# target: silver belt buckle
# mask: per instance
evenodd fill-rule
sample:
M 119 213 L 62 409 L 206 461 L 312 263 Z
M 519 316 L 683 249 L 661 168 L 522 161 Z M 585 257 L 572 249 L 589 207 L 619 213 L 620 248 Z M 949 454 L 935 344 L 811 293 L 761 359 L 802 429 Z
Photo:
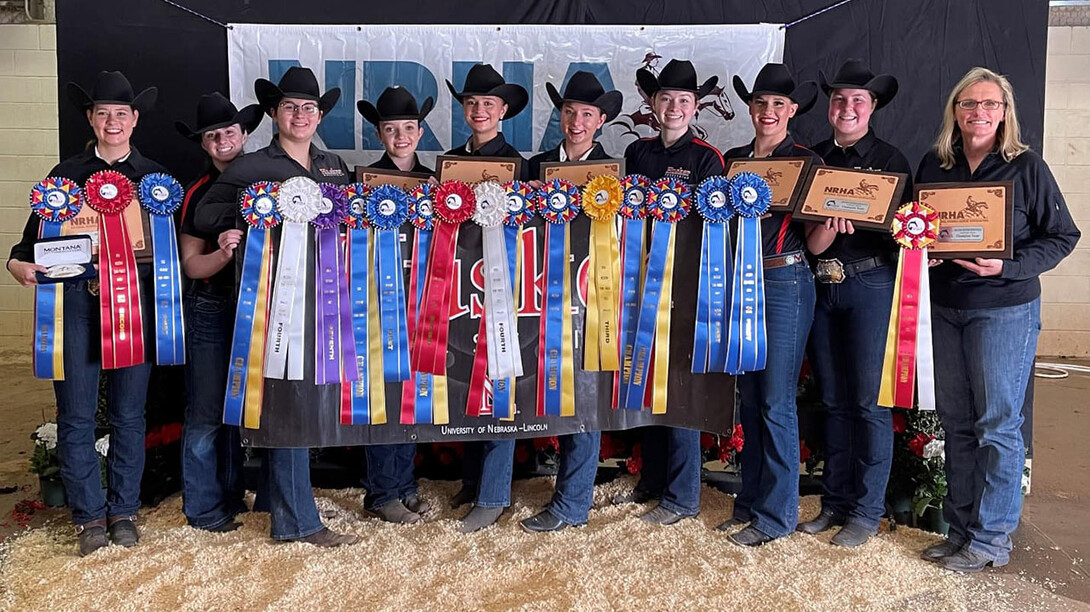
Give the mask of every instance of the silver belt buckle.
M 839 259 L 819 259 L 817 265 L 815 275 L 818 281 L 825 284 L 841 284 L 845 278 L 844 267 L 842 263 Z
M 91 296 L 98 296 L 100 292 L 100 284 L 98 279 L 89 279 L 87 282 L 87 289 Z

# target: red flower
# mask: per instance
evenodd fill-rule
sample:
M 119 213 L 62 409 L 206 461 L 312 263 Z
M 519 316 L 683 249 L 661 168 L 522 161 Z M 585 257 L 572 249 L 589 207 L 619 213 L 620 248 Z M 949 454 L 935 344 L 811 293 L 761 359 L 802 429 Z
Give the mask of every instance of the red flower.
M 711 434 L 702 432 L 700 435 L 700 446 L 702 450 L 707 450 L 711 448 L 716 446 L 716 437 Z
M 905 433 L 907 430 L 907 420 L 904 414 L 900 412 L 894 412 L 892 416 L 894 433 Z
M 726 463 L 730 461 L 734 452 L 728 446 L 720 445 L 718 449 L 718 459 L 723 462 Z
M 804 440 L 800 439 L 799 446 L 800 462 L 805 462 L 811 457 L 811 452 Z
M 551 448 L 554 452 L 559 452 L 559 442 L 557 436 L 553 436 L 545 438 L 534 438 L 533 443 L 534 449 L 540 452 Z
M 918 456 L 922 458 L 924 448 L 927 443 L 931 441 L 933 437 L 925 433 L 920 432 L 909 441 L 908 445 L 911 451 Z
M 525 463 L 529 461 L 531 457 L 530 449 L 524 444 L 518 444 L 515 449 L 514 458 L 516 463 Z
M 182 433 L 182 424 L 180 423 L 172 423 L 162 426 L 161 428 L 163 439 L 163 444 L 167 445 L 180 440 Z
M 642 459 L 642 443 L 635 443 L 632 448 L 632 458 Z
M 603 432 L 601 439 L 600 450 L 600 461 L 605 461 L 614 457 L 617 449 L 613 437 Z
M 635 474 L 641 471 L 642 467 L 642 460 L 639 456 L 634 456 L 626 460 L 625 466 L 629 474 Z

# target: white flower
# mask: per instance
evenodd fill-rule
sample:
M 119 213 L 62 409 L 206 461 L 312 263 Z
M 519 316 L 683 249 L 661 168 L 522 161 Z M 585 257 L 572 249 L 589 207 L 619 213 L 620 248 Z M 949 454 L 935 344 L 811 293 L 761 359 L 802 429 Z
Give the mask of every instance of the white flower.
M 1021 491 L 1023 495 L 1027 495 L 1029 493 L 1031 486 L 1031 478 L 1028 469 L 1023 472 L 1021 480 Z
M 49 450 L 55 449 L 57 445 L 57 424 L 54 422 L 48 422 L 39 426 L 35 432 L 35 439 Z
M 925 459 L 936 457 L 944 458 L 944 440 L 936 438 L 927 443 L 924 447 L 922 453 Z
M 95 449 L 102 457 L 106 457 L 108 453 L 110 442 L 109 437 L 110 439 L 109 433 L 95 442 Z

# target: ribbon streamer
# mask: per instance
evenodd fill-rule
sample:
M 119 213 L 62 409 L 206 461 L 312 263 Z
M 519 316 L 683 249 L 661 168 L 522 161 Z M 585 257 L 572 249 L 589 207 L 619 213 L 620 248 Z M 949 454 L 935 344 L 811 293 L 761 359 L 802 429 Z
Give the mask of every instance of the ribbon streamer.
M 503 223 L 506 217 L 506 192 L 502 186 L 493 182 L 482 182 L 474 189 L 477 206 L 473 219 L 482 229 L 485 307 L 481 325 L 485 331 L 489 378 L 496 380 L 514 378 L 523 374 L 523 367 L 519 345 L 516 317 L 516 304 L 514 298 Z
M 279 194 L 279 183 L 263 181 L 252 184 L 243 191 L 239 201 L 241 216 L 248 226 L 246 237 L 229 363 L 228 382 L 224 403 L 223 422 L 228 425 L 258 428 L 260 424 L 264 379 L 262 375 L 269 304 L 268 293 L 272 269 L 272 242 L 270 230 L 280 224 L 281 220 L 276 204 Z
M 891 228 L 894 240 L 902 247 L 898 265 L 883 365 L 878 405 L 886 407 L 914 408 L 914 390 L 918 393 L 918 407 L 923 410 L 935 410 L 934 372 L 930 308 L 927 247 L 938 239 L 939 227 L 939 216 L 931 207 L 919 202 L 911 202 L 902 206 L 894 217 Z
M 156 338 L 156 364 L 161 365 L 181 365 L 185 363 L 185 331 L 182 301 L 182 282 L 176 231 L 172 214 L 181 206 L 184 195 L 183 187 L 171 176 L 161 173 L 154 173 L 143 176 L 138 189 L 140 203 L 149 214 L 153 253 L 154 277 L 154 303 Z
M 355 380 L 356 373 L 354 368 L 344 368 L 343 363 L 355 362 L 355 345 L 351 340 L 351 323 L 349 314 L 351 310 L 348 294 L 345 260 L 340 238 L 339 228 L 347 213 L 348 203 L 344 188 L 334 184 L 323 183 L 319 185 L 321 192 L 321 204 L 318 215 L 310 222 L 315 228 L 314 242 L 316 246 L 315 327 L 315 385 L 336 384 Z
M 574 357 L 571 315 L 571 255 L 568 225 L 578 214 L 580 209 L 580 193 L 574 184 L 561 179 L 553 179 L 543 186 L 538 212 L 547 223 L 545 228 L 544 299 L 540 323 L 540 338 L 538 362 L 537 416 L 575 416 L 574 391 Z
M 646 250 L 646 232 L 645 223 L 647 199 L 651 181 L 645 175 L 633 174 L 622 179 L 623 199 L 619 212 L 622 219 L 620 240 L 621 244 L 620 255 L 621 276 L 619 289 L 620 305 L 619 335 L 621 346 L 621 370 L 614 378 L 612 405 L 615 409 L 624 403 L 622 399 L 631 378 L 636 332 L 642 288 L 641 281 L 645 273 Z
M 265 355 L 265 377 L 278 379 L 303 380 L 304 372 L 307 265 L 309 251 L 307 239 L 307 224 L 319 214 L 322 205 L 322 192 L 317 183 L 307 177 L 292 177 L 282 182 L 279 187 L 278 210 L 283 220 L 275 282 L 272 299 L 272 309 Z
M 83 189 L 87 205 L 99 213 L 99 246 L 100 280 L 101 348 L 103 369 L 115 369 L 144 363 L 143 325 L 138 272 L 131 241 L 122 213 L 133 201 L 136 189 L 128 178 L 116 171 L 106 170 L 90 175 Z
M 616 216 L 621 207 L 624 195 L 620 180 L 613 176 L 603 175 L 592 178 L 584 187 L 582 200 L 585 214 L 591 219 L 589 264 L 590 274 L 587 290 L 587 305 L 584 335 L 584 360 L 583 369 L 587 371 L 620 371 L 619 306 L 620 255 L 617 235 Z
M 742 172 L 731 179 L 728 192 L 730 203 L 739 218 L 732 284 L 730 317 L 728 325 L 726 373 L 737 374 L 765 369 L 767 353 L 767 337 L 765 319 L 762 241 L 760 219 L 770 206 L 772 197 L 771 187 L 758 175 L 751 172 Z
M 699 272 L 697 310 L 695 323 L 692 373 L 724 372 L 726 368 L 726 340 L 729 318 L 726 301 L 731 292 L 729 284 L 733 275 L 730 254 L 732 250 L 727 223 L 735 214 L 729 200 L 729 180 L 722 176 L 714 176 L 703 181 L 696 190 L 695 205 L 703 220 L 701 255 Z
M 383 185 L 373 188 L 367 200 L 368 219 L 375 230 L 375 266 L 377 273 L 375 280 L 378 288 L 383 375 L 383 380 L 387 382 L 400 382 L 410 379 L 410 355 L 407 329 L 403 265 L 398 228 L 409 218 L 410 208 L 408 197 L 401 189 L 391 185 Z
M 347 374 L 342 378 L 340 422 L 344 425 L 365 425 L 370 424 L 369 301 L 369 274 L 371 258 L 369 223 L 367 217 L 367 199 L 371 188 L 361 183 L 353 183 L 344 188 L 347 203 L 345 221 L 347 228 L 347 268 L 344 275 L 348 278 L 352 334 L 350 338 L 353 348 L 353 359 L 342 362 L 344 368 L 353 370 L 354 377 L 350 379 Z
M 35 302 L 34 315 L 35 323 L 33 361 L 34 376 L 38 378 L 64 381 L 63 354 L 63 308 L 64 286 L 62 282 L 35 286 Z M 38 238 L 51 238 L 61 236 L 62 224 L 76 216 L 82 207 L 80 199 L 81 191 L 76 183 L 64 177 L 50 177 L 36 184 L 30 191 L 30 207 L 41 219 Z

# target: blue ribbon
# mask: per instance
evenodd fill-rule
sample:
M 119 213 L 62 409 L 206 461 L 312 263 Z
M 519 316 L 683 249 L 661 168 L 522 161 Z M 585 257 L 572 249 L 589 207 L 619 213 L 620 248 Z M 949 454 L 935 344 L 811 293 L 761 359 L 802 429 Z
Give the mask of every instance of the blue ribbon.
M 369 424 L 369 386 L 368 307 L 368 289 L 370 261 L 368 257 L 369 243 L 369 231 L 360 224 L 359 228 L 348 229 L 350 249 L 350 272 L 353 339 L 356 351 L 357 380 L 351 383 L 351 424 Z
M 512 418 L 514 409 L 512 399 L 514 391 L 515 379 L 510 378 L 497 381 L 493 381 L 493 416 L 499 419 Z M 521 226 L 504 226 L 504 235 L 511 285 L 514 290 L 517 286 L 517 258 L 518 238 L 521 231 Z M 521 350 L 521 347 L 516 347 L 516 350 Z
M 698 280 L 698 295 L 692 368 L 693 373 L 724 372 L 726 364 L 726 338 L 729 321 L 726 304 L 727 284 L 733 280 L 729 256 L 730 244 L 726 223 L 734 214 L 729 201 L 729 182 L 725 177 L 717 176 L 703 181 L 696 191 L 696 208 L 703 218 L 701 257 Z
M 636 325 L 639 313 L 640 277 L 642 262 L 642 254 L 645 237 L 645 223 L 643 219 L 633 219 L 625 218 L 623 222 L 624 226 L 624 235 L 622 241 L 622 285 L 620 321 L 620 331 L 622 343 L 622 368 L 621 389 L 625 388 L 631 378 L 631 365 L 635 347 Z
M 733 375 L 765 369 L 767 353 L 767 339 L 765 317 L 762 241 L 759 217 L 766 211 L 771 202 L 771 191 L 766 182 L 753 172 L 742 172 L 731 180 L 729 191 L 731 205 L 740 216 L 738 228 L 738 241 L 735 258 L 725 371 Z
M 544 316 L 545 320 L 543 372 L 537 374 L 545 377 L 544 392 L 545 407 L 544 414 L 551 416 L 559 416 L 561 412 L 562 369 L 562 333 L 563 309 L 570 306 L 564 304 L 563 293 L 564 269 L 568 264 L 565 251 L 565 240 L 567 228 L 566 224 L 546 223 L 546 231 L 547 261 L 546 266 Z M 549 378 L 556 380 L 550 389 Z
M 433 422 L 433 414 L 434 378 L 432 374 L 417 372 L 412 373 L 415 397 L 414 402 L 414 423 L 421 424 Z M 415 234 L 417 257 L 417 268 L 415 272 L 417 280 L 415 300 L 417 305 L 417 326 L 419 324 L 424 288 L 433 230 L 418 229 Z
M 64 372 L 54 372 L 54 341 L 57 331 L 55 327 L 57 303 L 57 297 L 63 289 L 65 283 L 54 283 L 45 285 L 38 284 L 35 289 L 35 317 L 34 348 L 35 352 L 33 361 L 35 377 L 45 379 L 55 379 Z M 43 220 L 40 226 L 40 238 L 53 238 L 61 235 L 62 223 L 51 222 Z
M 632 356 L 631 374 L 627 385 L 623 386 L 622 406 L 627 409 L 641 410 L 648 381 L 658 308 L 660 302 L 670 237 L 674 227 L 672 223 L 657 222 L 653 224 L 651 242 L 641 304 L 640 304 Z
M 408 219 L 410 210 L 408 196 L 399 188 L 389 185 L 382 185 L 372 190 L 367 203 L 368 216 L 375 228 L 375 264 L 378 271 L 378 289 L 384 380 L 388 382 L 406 381 L 411 378 L 403 270 L 403 259 L 399 239 L 398 227 Z
M 250 227 L 246 238 L 243 263 L 229 363 L 229 374 L 224 404 L 223 421 L 227 425 L 243 426 L 243 411 L 247 379 L 248 363 L 252 338 L 253 319 L 256 312 L 257 291 L 262 271 L 263 249 L 267 230 L 261 227 Z
M 174 178 L 162 173 L 153 173 L 143 176 L 139 186 L 139 201 L 149 213 L 154 271 L 154 301 L 157 365 L 182 365 L 185 361 L 181 271 L 178 254 L 177 238 L 172 214 L 181 205 L 185 192 Z

